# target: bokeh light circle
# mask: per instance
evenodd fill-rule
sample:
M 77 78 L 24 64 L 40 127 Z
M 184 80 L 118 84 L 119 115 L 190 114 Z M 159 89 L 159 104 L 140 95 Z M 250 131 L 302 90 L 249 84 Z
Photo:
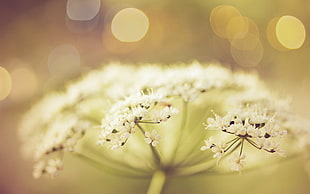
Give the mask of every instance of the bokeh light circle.
M 85 21 L 91 20 L 92 19 L 99 13 L 100 7 L 100 0 L 67 0 L 66 11 L 68 18 L 72 20 Z
M 241 13 L 235 7 L 227 5 L 221 5 L 216 7 L 211 11 L 210 18 L 210 24 L 212 29 L 216 35 L 222 38 L 227 38 L 227 27 L 232 18 L 237 17 L 242 17 Z
M 269 44 L 275 49 L 279 51 L 284 51 L 289 50 L 283 46 L 279 41 L 277 38 L 276 33 L 276 26 L 280 18 L 278 17 L 271 19 L 268 24 L 266 29 L 266 33 Z
M 251 19 L 247 17 L 243 16 L 241 17 L 234 17 L 229 23 L 227 27 L 227 35 L 231 45 L 237 49 L 242 50 L 253 50 L 259 44 L 260 40 L 260 36 L 259 29 L 256 23 Z
M 305 40 L 306 36 L 306 33 L 305 28 L 302 22 L 297 18 L 293 16 L 282 16 L 278 21 L 276 25 L 276 36 L 278 40 L 285 48 L 292 49 L 296 49 L 300 48 L 303 44 Z
M 34 95 L 38 87 L 38 80 L 35 73 L 30 69 L 26 67 L 16 67 L 11 73 L 13 85 L 10 97 L 12 99 L 15 101 L 19 101 L 24 100 Z
M 243 36 L 248 33 L 248 19 L 245 17 L 241 16 L 237 16 L 232 18 L 231 18 L 228 23 L 226 27 L 226 35 L 229 40 L 231 40 L 237 37 L 237 36 L 239 37 Z
M 149 26 L 149 20 L 145 13 L 138 9 L 134 8 L 126 8 L 121 10 L 114 16 L 114 17 L 111 24 L 111 30 L 114 37 L 120 41 L 125 42 L 136 42 L 142 39 L 146 34 L 148 30 Z
M 231 54 L 233 58 L 240 66 L 247 67 L 254 67 L 258 65 L 261 61 L 263 57 L 264 51 L 261 41 L 258 41 L 255 47 L 255 48 L 248 50 L 242 50 L 237 48 L 232 45 L 231 46 Z
M 74 75 L 76 73 L 80 71 L 80 55 L 78 51 L 74 46 L 65 44 L 66 45 L 60 45 L 54 48 L 51 52 L 48 57 L 48 65 L 49 71 L 53 76 L 58 77 L 62 77 Z
M 10 93 L 10 92 L 12 88 L 12 81 L 10 73 L 4 68 L 0 66 L 0 101 L 4 100 Z
M 232 46 L 240 50 L 251 50 L 255 49 L 255 47 L 259 44 L 260 40 L 258 36 L 254 34 L 250 33 L 246 33 L 245 35 L 236 36 L 231 42 L 231 46 Z

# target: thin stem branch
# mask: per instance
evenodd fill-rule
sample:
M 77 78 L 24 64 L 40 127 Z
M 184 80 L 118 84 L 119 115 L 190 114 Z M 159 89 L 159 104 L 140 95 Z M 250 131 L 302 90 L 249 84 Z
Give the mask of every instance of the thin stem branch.
M 201 154 L 203 153 L 199 152 L 198 151 L 198 155 L 196 151 L 197 150 L 199 150 L 204 139 L 205 139 L 204 135 L 201 135 L 200 138 L 197 139 L 196 142 L 192 142 L 191 147 L 191 149 L 187 149 L 187 150 L 184 157 L 182 158 L 184 158 L 178 165 L 178 166 L 182 166 L 187 165 L 190 163 L 192 164 L 194 163 L 198 163 L 202 160 L 200 160 L 201 156 L 204 156 L 207 154 Z M 197 126 L 192 129 L 194 129 L 193 132 L 190 134 L 188 134 L 193 136 L 189 136 L 188 139 L 194 138 L 196 139 L 195 135 L 197 135 L 198 134 L 194 134 L 194 131 L 199 130 L 201 130 L 201 126 L 195 125 Z M 205 120 L 206 120 L 205 116 L 200 122 L 196 122 L 202 124 L 204 119 Z M 209 154 L 206 156 L 209 157 Z M 202 157 L 204 158 L 206 157 Z
M 242 155 L 244 143 L 244 138 L 242 138 L 241 143 L 241 147 L 239 155 L 240 157 Z
M 235 151 L 242 143 L 243 142 L 239 142 L 231 151 L 230 149 L 228 153 L 226 153 L 226 156 Z
M 249 142 L 251 145 L 260 150 L 262 149 L 262 148 L 258 146 L 255 142 L 247 138 L 244 139 Z
M 157 121 L 138 121 L 138 123 L 152 124 L 158 124 L 161 122 Z
M 205 139 L 205 135 L 200 135 L 199 139 L 198 137 L 197 139 L 197 132 L 195 135 L 194 130 L 196 133 L 196 131 L 200 134 L 202 129 L 200 128 L 202 127 L 201 124 L 205 122 L 210 115 L 209 116 L 209 112 L 205 112 L 204 115 L 205 116 L 202 116 L 200 120 L 193 128 L 193 132 L 190 133 L 188 137 L 188 139 L 196 139 L 196 141 L 192 142 L 191 145 L 191 149 L 187 149 L 182 161 L 177 165 L 180 166 L 189 166 L 194 165 L 198 163 L 200 163 L 209 158 L 211 154 L 208 152 L 197 152 L 197 150 L 199 150 L 204 139 Z M 206 105 L 208 106 L 203 109 L 208 110 L 212 109 L 213 108 L 209 105 Z M 188 145 L 186 148 L 189 147 Z M 185 152 L 184 150 L 183 154 Z
M 291 155 L 290 155 L 286 157 L 283 157 L 277 160 L 273 160 L 269 162 L 267 162 L 257 165 L 247 168 L 246 167 L 243 171 L 242 169 L 242 174 L 251 172 L 260 168 L 268 168 L 278 164 L 282 162 L 286 162 L 291 160 L 294 159 L 298 159 L 301 155 L 300 153 L 296 153 Z M 211 176 L 210 175 L 216 176 L 217 174 L 218 176 L 225 175 L 234 175 L 239 172 L 233 171 L 225 171 L 216 170 L 212 171 L 207 171 L 209 172 L 205 175 Z
M 114 175 L 131 178 L 144 179 L 150 177 L 150 175 L 144 174 L 145 175 L 139 174 L 138 176 L 137 171 L 131 171 L 130 169 L 130 173 L 128 168 L 128 170 L 115 168 L 116 167 L 107 166 L 98 161 L 86 156 L 83 154 L 75 152 L 72 152 L 73 155 L 85 161 L 95 167 L 99 169 L 105 170 L 104 171 Z
M 223 151 L 226 152 L 237 142 L 238 142 L 239 139 L 240 141 L 240 137 L 236 137 L 232 139 L 227 142 L 227 144 L 232 143 Z M 199 153 L 200 156 L 204 156 L 198 160 L 194 161 L 196 162 L 192 164 L 195 164 L 193 165 L 198 164 L 209 158 L 211 154 L 206 154 L 208 155 L 201 153 Z M 184 164 L 181 166 L 187 166 L 189 165 L 184 165 Z
M 240 140 L 240 137 L 236 138 L 235 138 L 233 142 L 223 151 L 226 152 L 234 145 L 234 144 Z
M 158 152 L 155 147 L 150 144 L 149 143 L 150 147 L 150 148 L 156 161 L 156 164 L 159 165 L 160 165 L 161 161 L 161 158 Z M 145 131 L 142 127 L 142 126 L 137 123 L 136 125 L 140 130 L 143 134 L 144 135 L 145 135 Z
M 236 136 L 238 137 L 236 137 L 232 139 L 225 143 L 228 144 L 236 140 L 236 139 L 240 139 L 240 137 Z
M 184 130 L 186 126 L 187 122 L 188 108 L 188 102 L 187 102 L 183 100 L 182 101 L 182 113 L 183 111 L 181 123 L 179 131 L 179 136 L 178 134 L 177 140 L 174 151 L 173 150 L 172 156 L 171 163 L 173 163 L 175 158 L 176 158 L 176 157 L 181 140 L 183 138 Z
M 177 168 L 175 174 L 177 176 L 189 176 L 202 173 L 203 172 L 205 172 L 210 169 L 216 166 L 216 161 L 214 160 L 209 160 L 209 161 L 202 163 L 187 167 L 182 168 Z
M 109 166 L 116 168 L 122 167 L 137 172 L 146 173 L 150 173 L 154 169 L 150 167 L 149 162 L 144 155 L 139 154 L 135 152 L 132 152 L 131 155 L 138 160 L 143 161 L 145 161 L 145 164 L 147 168 L 140 168 L 143 166 L 141 165 L 140 164 L 138 168 L 136 165 L 136 167 L 126 162 L 128 161 L 124 159 L 125 155 L 124 157 L 123 155 L 121 159 L 115 157 L 114 152 L 114 150 L 107 149 L 108 148 L 102 148 L 108 150 L 103 150 L 109 154 L 104 157 L 100 157 L 100 161 L 97 161 L 103 164 L 109 164 Z M 85 155 L 85 157 L 92 158 L 97 158 L 99 157 L 97 156 L 102 154 L 102 152 L 96 149 L 94 149 L 93 144 L 88 142 L 83 142 L 83 144 L 84 145 L 78 146 L 83 148 L 81 149 L 77 149 L 72 153 Z

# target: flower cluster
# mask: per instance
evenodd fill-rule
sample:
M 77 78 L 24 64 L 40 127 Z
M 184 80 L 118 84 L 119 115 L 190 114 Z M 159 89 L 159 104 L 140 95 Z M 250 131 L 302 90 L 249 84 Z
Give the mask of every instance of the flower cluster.
M 50 159 L 46 161 L 44 161 L 42 160 L 35 164 L 33 172 L 33 177 L 35 178 L 39 178 L 44 174 L 48 174 L 52 176 L 50 177 L 54 177 L 63 167 L 63 163 L 61 159 L 57 158 L 55 159 Z
M 62 169 L 62 163 L 63 153 L 68 152 L 74 152 L 75 146 L 78 142 L 84 135 L 86 130 L 91 124 L 87 122 L 78 121 L 68 116 L 66 117 L 58 118 L 58 122 L 50 126 L 49 130 L 41 141 L 43 141 L 36 148 L 34 153 L 34 157 L 37 162 L 36 163 L 33 174 L 35 178 L 39 178 L 42 174 L 49 174 L 52 176 L 56 175 L 58 171 Z
M 244 167 L 245 163 L 242 161 L 245 159 L 245 155 L 243 153 L 243 147 L 245 142 L 246 142 L 255 148 L 259 150 L 263 150 L 270 153 L 277 153 L 283 156 L 283 151 L 279 147 L 280 144 L 277 142 L 277 138 L 280 138 L 287 134 L 287 131 L 280 128 L 275 119 L 276 115 L 269 115 L 267 110 L 257 105 L 248 106 L 229 111 L 226 115 L 222 117 L 216 114 L 215 113 L 215 118 L 208 118 L 206 126 L 206 129 L 211 130 L 219 130 L 227 134 L 235 136 L 227 142 L 223 142 L 215 143 L 214 139 L 212 136 L 207 140 L 205 140 L 205 145 L 201 147 L 201 150 L 205 150 L 210 149 L 214 153 L 213 157 L 221 159 L 225 153 L 236 150 L 239 146 L 240 148 L 239 154 L 234 153 L 233 165 L 232 170 L 240 171 Z
M 85 159 L 121 175 L 152 176 L 155 170 L 167 173 L 173 173 L 173 176 L 182 175 L 193 175 L 199 173 L 207 173 L 211 168 L 209 162 L 214 163 L 224 160 L 226 156 L 230 156 L 229 162 L 233 171 L 242 171 L 251 156 L 249 148 L 255 151 L 255 149 L 271 153 L 283 154 L 280 144 L 286 134 L 295 134 L 293 128 L 289 123 L 294 123 L 295 117 L 289 117 L 289 107 L 286 102 L 274 97 L 259 80 L 257 75 L 239 72 L 235 73 L 226 68 L 215 65 L 202 65 L 195 62 L 190 65 L 181 64 L 168 66 L 150 65 L 143 66 L 112 64 L 92 72 L 80 79 L 67 85 L 62 91 L 49 94 L 31 108 L 21 122 L 20 133 L 25 153 L 35 161 L 33 176 L 37 178 L 45 174 L 55 176 L 63 167 L 63 158 L 65 154 L 71 154 Z M 207 121 L 205 125 L 207 130 L 203 130 L 202 122 Z M 202 152 L 198 149 L 209 150 L 212 152 Z M 295 129 L 297 139 L 300 133 Z
M 171 107 L 171 105 L 163 103 L 163 98 L 159 95 L 153 94 L 147 95 L 139 93 L 140 94 L 133 95 L 120 102 L 115 104 L 111 109 L 111 111 L 106 118 L 102 122 L 102 126 L 101 124 L 102 131 L 97 142 L 97 143 L 102 145 L 106 144 L 112 149 L 116 149 L 122 146 L 124 146 L 131 134 L 135 133 L 135 128 L 137 124 L 141 123 L 145 123 L 158 124 L 169 119 L 169 118 L 174 115 L 179 111 L 175 108 Z M 153 137 L 156 142 L 150 139 L 150 144 L 152 141 L 152 145 L 156 145 L 158 142 L 158 138 Z M 145 132 L 145 137 L 150 138 L 149 132 Z
M 194 101 L 200 94 L 213 89 L 218 89 L 227 87 L 233 84 L 231 81 L 232 77 L 231 72 L 227 69 L 219 66 L 211 65 L 205 68 L 201 68 L 201 64 L 195 63 L 190 66 L 183 68 L 175 67 L 170 69 L 166 69 L 165 72 L 162 72 L 163 77 L 150 84 L 150 87 L 157 88 L 160 93 L 166 96 L 177 96 L 182 97 L 184 101 L 189 102 Z

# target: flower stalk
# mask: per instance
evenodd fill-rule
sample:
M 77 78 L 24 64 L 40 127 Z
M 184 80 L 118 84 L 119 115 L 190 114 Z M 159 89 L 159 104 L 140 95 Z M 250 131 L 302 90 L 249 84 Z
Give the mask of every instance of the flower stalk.
M 155 147 L 150 144 L 149 145 L 149 146 L 151 150 L 155 160 L 155 163 L 158 165 L 156 166 L 160 166 L 161 162 L 161 159 L 159 154 Z M 137 124 L 136 125 L 142 133 L 143 135 L 145 134 L 145 130 L 143 129 L 141 125 Z
M 147 191 L 147 194 L 158 194 L 162 193 L 162 191 L 166 181 L 166 175 L 162 170 L 159 170 L 155 171 L 152 177 L 149 187 Z

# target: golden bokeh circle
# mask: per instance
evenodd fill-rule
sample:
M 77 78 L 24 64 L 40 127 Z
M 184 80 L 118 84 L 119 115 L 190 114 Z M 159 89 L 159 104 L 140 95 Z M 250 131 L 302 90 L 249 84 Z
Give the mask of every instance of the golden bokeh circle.
M 121 10 L 114 16 L 114 17 L 111 24 L 111 31 L 114 37 L 118 40 L 122 42 L 136 42 L 142 39 L 146 34 L 148 30 L 149 26 L 149 20 L 145 13 L 138 9 L 134 8 L 126 8 Z
M 300 48 L 303 44 L 305 40 L 306 36 L 306 31 L 304 26 L 302 22 L 297 18 L 293 16 L 282 16 L 277 22 L 275 32 L 276 32 L 276 36 L 281 45 L 288 49 L 296 49 Z
M 235 7 L 227 5 L 221 5 L 216 7 L 211 11 L 210 18 L 210 24 L 213 31 L 216 35 L 222 38 L 227 38 L 227 32 L 226 34 L 227 27 L 232 18 L 237 17 L 242 17 L 241 13 Z
M 8 95 L 9 95 L 12 88 L 12 79 L 10 74 L 5 68 L 0 66 L 0 101 L 4 100 Z

